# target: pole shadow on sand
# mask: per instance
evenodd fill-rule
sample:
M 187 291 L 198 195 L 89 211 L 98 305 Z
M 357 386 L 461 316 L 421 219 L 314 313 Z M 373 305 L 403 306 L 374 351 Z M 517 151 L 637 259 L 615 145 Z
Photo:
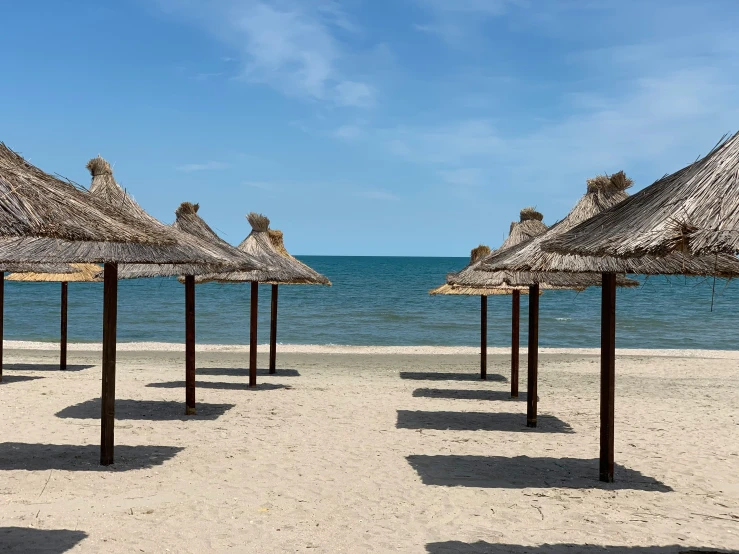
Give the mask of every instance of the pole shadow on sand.
M 482 541 L 474 543 L 465 543 L 458 541 L 428 543 L 425 548 L 429 554 L 623 554 L 739 554 L 739 550 L 718 550 L 714 548 L 691 547 L 683 545 L 655 546 L 630 546 L 614 545 L 608 546 L 566 543 L 554 544 L 545 544 L 537 546 L 528 546 L 509 544 L 490 543 Z
M 0 381 L 0 386 L 12 383 L 18 382 L 22 382 L 41 379 L 45 377 L 37 376 L 13 375 L 3 375 L 1 383 Z
M 3 370 L 16 371 L 50 371 L 59 372 L 80 371 L 93 368 L 96 366 L 95 365 L 85 364 L 76 364 L 78 365 L 71 364 L 67 365 L 65 369 L 61 371 L 59 363 L 52 364 L 42 363 L 38 364 L 28 363 L 9 363 L 3 365 Z
M 29 553 L 42 552 L 46 554 L 59 554 L 69 551 L 82 541 L 88 536 L 86 532 L 63 529 L 42 529 L 18 527 L 0 527 L 0 550 L 4 553 Z
M 424 411 L 423 411 L 398 410 L 396 428 L 402 429 L 450 430 L 461 431 L 496 431 L 519 432 L 548 433 L 574 433 L 569 424 L 553 416 L 545 415 L 539 415 L 538 420 L 539 425 L 535 428 L 526 427 L 525 417 L 519 413 L 481 412 Z
M 234 404 L 217 404 L 199 403 L 197 415 L 184 416 L 183 403 L 174 401 L 164 401 L 115 399 L 115 420 L 124 420 L 180 421 L 203 420 L 214 420 L 225 414 L 229 410 L 235 406 Z M 55 415 L 60 418 L 81 419 L 99 419 L 101 410 L 101 399 L 92 399 L 63 409 Z M 182 389 L 185 383 L 181 383 Z
M 281 389 L 288 390 L 293 388 L 289 385 L 269 383 L 259 383 L 254 387 L 250 387 L 248 382 L 220 382 L 198 381 L 195 388 L 202 389 L 237 390 L 258 391 L 277 390 Z M 146 387 L 157 388 L 163 388 L 172 389 L 185 388 L 185 381 L 173 381 L 171 382 L 156 382 L 147 384 Z M 201 404 L 198 404 L 198 414 L 200 414 L 200 408 Z
M 226 376 L 249 377 L 249 368 L 198 368 L 196 373 L 199 375 L 220 376 Z M 269 369 L 257 369 L 257 376 L 297 377 L 301 376 L 297 369 L 276 369 L 274 373 L 269 373 Z
M 100 448 L 98 444 L 86 445 L 10 443 L 0 443 L 0 470 L 6 471 L 13 470 L 41 471 L 48 470 L 89 471 L 109 471 L 108 466 L 103 466 L 98 463 Z M 111 467 L 117 471 L 124 471 L 149 468 L 163 464 L 184 449 L 183 447 L 142 445 L 137 446 L 115 445 L 115 465 Z
M 632 469 L 616 465 L 616 483 L 604 483 L 592 477 L 598 475 L 599 459 L 587 459 L 519 456 L 515 457 L 459 455 L 411 455 L 406 458 L 425 485 L 512 489 L 561 487 L 562 488 L 600 488 L 608 490 L 636 490 L 656 492 L 672 492 L 672 488 L 657 480 Z
M 521 392 L 517 398 L 512 398 L 510 391 L 481 390 L 469 389 L 442 389 L 418 388 L 413 393 L 413 397 L 434 398 L 460 400 L 506 401 L 518 402 L 519 401 L 526 401 L 527 396 L 527 392 Z
M 452 381 L 474 381 L 483 382 L 487 381 L 502 382 L 508 381 L 506 377 L 500 374 L 492 374 L 488 373 L 485 380 L 481 379 L 479 373 L 445 372 L 435 372 L 431 371 L 425 372 L 414 372 L 404 371 L 399 374 L 401 379 L 410 380 Z

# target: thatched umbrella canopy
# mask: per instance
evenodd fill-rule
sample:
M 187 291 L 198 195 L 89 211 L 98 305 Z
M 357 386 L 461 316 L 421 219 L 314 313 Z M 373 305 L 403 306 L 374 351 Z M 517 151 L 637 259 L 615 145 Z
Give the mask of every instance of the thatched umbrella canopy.
M 217 265 L 189 264 L 170 264 L 156 265 L 126 264 L 121 267 L 120 276 L 125 279 L 179 275 L 185 286 L 185 308 L 186 330 L 185 334 L 186 370 L 186 415 L 196 415 L 195 394 L 196 390 L 195 315 L 195 283 L 194 276 L 225 268 L 236 270 L 252 270 L 262 266 L 253 257 L 239 250 L 220 238 L 206 222 L 198 215 L 199 205 L 184 201 L 175 211 L 176 217 L 172 227 L 190 242 L 220 258 L 223 262 Z M 100 190 L 113 200 L 123 192 L 112 178 L 101 184 Z M 138 217 L 151 217 L 133 202 L 130 209 L 136 211 Z M 96 159 L 90 163 L 99 163 Z
M 605 210 L 617 210 L 628 200 L 626 191 L 632 181 L 621 172 L 608 176 L 601 176 L 588 180 L 588 191 L 566 218 L 554 225 L 544 234 L 496 256 L 490 256 L 480 263 L 480 273 L 488 272 L 492 275 L 506 274 L 506 283 L 522 284 L 528 279 L 534 288 L 544 279 L 549 280 L 551 276 L 580 278 L 581 275 L 590 273 L 602 286 L 602 337 L 601 442 L 601 463 L 600 478 L 604 481 L 613 481 L 613 443 L 615 372 L 615 292 L 621 278 L 616 273 L 676 274 L 709 275 L 714 274 L 731 276 L 739 274 L 739 261 L 731 255 L 717 255 L 692 257 L 679 252 L 672 252 L 663 257 L 645 256 L 626 259 L 563 254 L 544 250 L 543 244 L 559 237 Z M 536 412 L 536 374 L 528 379 L 534 386 L 534 394 L 529 389 L 529 415 Z M 536 373 L 536 360 L 532 369 Z M 531 360 L 528 368 L 532 371 Z
M 70 263 L 104 263 L 102 396 L 101 465 L 113 463 L 117 300 L 117 264 L 121 262 L 140 263 L 175 263 L 214 262 L 211 256 L 189 245 L 181 244 L 172 233 L 143 221 L 133 220 L 114 207 L 69 183 L 46 174 L 9 149 L 0 143 L 0 262 L 25 263 L 65 262 Z
M 6 281 L 33 282 L 55 282 L 59 283 L 68 282 L 102 282 L 101 268 L 98 264 L 79 263 L 69 264 L 70 271 L 67 273 L 55 272 L 52 266 L 45 265 L 33 266 L 27 266 L 25 270 L 12 273 L 6 277 Z
M 186 362 L 186 415 L 195 415 L 195 293 L 193 276 L 218 270 L 225 267 L 251 270 L 261 267 L 252 257 L 236 249 L 221 239 L 197 214 L 199 206 L 188 202 L 181 204 L 176 211 L 176 221 L 172 226 L 168 226 L 152 217 L 116 182 L 110 164 L 99 156 L 90 160 L 87 165 L 92 177 L 90 193 L 112 206 L 116 206 L 133 220 L 146 222 L 151 225 L 165 228 L 176 236 L 180 242 L 191 245 L 219 262 L 215 264 L 129 264 L 122 266 L 118 276 L 122 278 L 142 278 L 146 277 L 185 276 L 185 303 L 186 335 L 185 340 Z
M 249 255 L 259 262 L 263 269 L 252 271 L 229 271 L 204 275 L 197 277 L 196 282 L 201 283 L 211 281 L 215 281 L 223 283 L 244 282 L 254 282 L 272 284 L 313 284 L 332 285 L 328 279 L 289 254 L 284 246 L 282 232 L 269 229 L 270 220 L 266 216 L 252 212 L 246 216 L 253 230 L 238 246 L 238 250 Z
M 600 256 L 638 257 L 647 254 L 665 255 L 672 252 L 683 252 L 695 255 L 720 252 L 739 253 L 739 132 L 727 140 L 723 140 L 705 157 L 672 174 L 665 176 L 618 205 L 546 242 L 545 249 L 561 253 Z
M 512 287 L 505 285 L 498 287 L 485 287 L 458 285 L 446 283 L 429 291 L 429 295 L 450 295 L 481 296 L 481 308 L 480 312 L 481 322 L 481 344 L 480 373 L 481 379 L 487 379 L 487 297 L 497 295 L 512 295 L 511 386 L 511 398 L 518 398 L 519 337 L 520 292 L 527 294 L 529 290 L 525 287 Z M 492 252 L 488 245 L 481 245 L 471 250 L 469 267 Z M 514 221 L 511 225 L 511 232 L 504 242 L 509 242 L 514 233 L 514 229 L 521 224 Z M 526 220 L 539 223 L 545 230 L 546 226 L 540 221 L 544 217 L 537 213 L 540 218 Z M 518 232 L 515 240 L 523 240 L 528 233 Z M 521 211 L 521 218 L 523 223 L 524 213 L 527 209 Z
M 520 297 L 521 291 L 528 295 L 528 287 L 511 286 L 502 282 L 495 286 L 475 283 L 480 280 L 478 273 L 475 269 L 479 261 L 492 254 L 490 248 L 485 245 L 481 245 L 471 251 L 470 263 L 460 271 L 447 275 L 447 283 L 430 291 L 430 295 L 472 295 L 481 297 L 481 378 L 485 379 L 487 375 L 487 295 L 512 295 L 511 365 L 511 398 L 518 398 Z M 532 207 L 521 209 L 519 222 L 511 222 L 509 235 L 495 252 L 500 252 L 547 231 L 547 227 L 543 222 L 543 215 Z
M 237 248 L 255 259 L 262 265 L 262 269 L 253 271 L 228 271 L 195 277 L 198 284 L 212 281 L 223 283 L 232 283 L 247 282 L 251 283 L 250 313 L 250 386 L 256 386 L 257 344 L 258 284 L 272 284 L 270 334 L 269 373 L 276 373 L 276 342 L 278 289 L 278 285 L 317 284 L 331 286 L 331 282 L 325 277 L 289 254 L 284 245 L 282 231 L 269 229 L 270 220 L 264 215 L 251 212 L 246 217 L 253 229 Z
M 510 228 L 509 235 L 497 250 L 498 252 L 519 244 L 524 241 L 544 233 L 548 228 L 543 222 L 543 214 L 532 207 L 528 207 L 520 210 L 520 218 L 518 222 L 512 222 Z
M 68 295 L 68 282 L 103 282 L 102 269 L 99 265 L 86 263 L 70 264 L 66 267 L 71 271 L 67 273 L 55 271 L 54 266 L 43 264 L 26 268 L 26 270 L 10 274 L 6 279 L 10 281 L 27 282 L 53 282 L 60 283 L 61 289 L 60 318 L 60 370 L 65 370 L 67 366 Z
M 560 227 L 564 224 L 560 222 L 538 235 L 506 249 L 502 249 L 488 255 L 459 274 L 449 276 L 448 281 L 453 284 L 464 286 L 498 286 L 529 287 L 528 373 L 527 388 L 527 426 L 537 427 L 538 361 L 538 340 L 539 292 L 543 288 L 582 290 L 590 286 L 600 286 L 600 280 L 597 276 L 589 273 L 560 273 L 511 271 L 509 267 L 502 265 L 494 271 L 481 271 L 490 260 L 506 259 L 516 253 L 523 252 L 527 254 L 531 251 L 538 252 L 541 238 L 553 234 L 555 227 Z M 606 207 L 622 200 L 626 197 L 626 190 L 632 182 L 621 172 L 610 178 L 597 178 L 589 180 L 587 192 L 563 221 L 567 222 L 581 220 Z M 618 281 L 620 286 L 638 286 L 638 282 L 619 275 Z
M 120 267 L 119 278 L 130 278 L 193 275 L 209 273 L 224 267 L 235 267 L 249 269 L 261 267 L 256 261 L 247 254 L 240 252 L 217 236 L 213 230 L 197 215 L 198 205 L 187 202 L 182 204 L 176 212 L 177 218 L 174 224 L 170 226 L 159 221 L 146 212 L 115 180 L 111 166 L 106 160 L 99 156 L 90 160 L 87 165 L 92 177 L 90 194 L 109 205 L 114 207 L 132 221 L 143 222 L 154 227 L 162 229 L 176 237 L 179 243 L 189 245 L 195 250 L 207 254 L 212 263 L 160 264 L 131 264 Z
M 21 263 L 113 263 L 212 262 L 211 257 L 189 245 L 180 244 L 172 233 L 144 222 L 131 220 L 117 209 L 74 185 L 45 173 L 26 161 L 0 142 L 0 262 Z

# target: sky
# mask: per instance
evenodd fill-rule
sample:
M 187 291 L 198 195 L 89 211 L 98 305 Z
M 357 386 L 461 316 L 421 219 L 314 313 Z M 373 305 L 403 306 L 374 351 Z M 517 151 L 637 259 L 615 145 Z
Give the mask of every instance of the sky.
M 45 170 L 89 187 L 86 160 L 100 154 L 113 164 L 116 179 L 150 214 L 170 224 L 181 201 L 199 202 L 202 217 L 228 241 L 237 244 L 250 232 L 245 213 L 262 212 L 284 233 L 287 249 L 298 255 L 382 255 L 465 256 L 477 244 L 499 245 L 522 207 L 535 206 L 550 225 L 564 216 L 584 192 L 587 177 L 623 170 L 635 180 L 634 192 L 706 154 L 724 134 L 739 131 L 739 42 L 735 40 L 739 4 L 733 0 L 619 0 L 117 0 L 32 0 L 3 3 L 0 140 Z

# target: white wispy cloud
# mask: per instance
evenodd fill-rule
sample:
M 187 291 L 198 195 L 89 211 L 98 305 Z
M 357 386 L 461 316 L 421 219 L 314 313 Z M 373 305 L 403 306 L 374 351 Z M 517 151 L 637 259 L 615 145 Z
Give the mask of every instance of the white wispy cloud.
M 437 35 L 449 44 L 458 47 L 469 46 L 477 43 L 480 38 L 480 27 L 486 20 L 504 15 L 513 5 L 520 4 L 520 0 L 415 0 L 417 4 L 426 11 L 427 17 L 426 21 L 414 23 L 413 28 L 418 31 Z
M 359 30 L 341 8 L 340 3 L 329 0 L 215 0 L 200 2 L 185 0 L 159 0 L 160 5 L 166 12 L 185 17 L 204 28 L 235 51 L 232 57 L 238 55 L 243 65 L 242 78 L 250 82 L 264 84 L 274 88 L 286 95 L 347 107 L 365 107 L 373 105 L 376 88 L 352 70 L 350 38 Z
M 277 184 L 271 182 L 257 181 L 244 181 L 242 184 L 249 187 L 264 190 L 271 191 L 280 188 Z
M 351 141 L 360 138 L 364 132 L 361 126 L 357 125 L 342 125 L 333 132 L 333 136 L 342 140 Z
M 220 162 L 214 161 L 210 161 L 205 163 L 194 163 L 181 165 L 176 167 L 177 171 L 189 172 L 226 169 L 230 165 Z
M 522 126 L 500 124 L 487 118 L 469 118 L 428 126 L 401 126 L 382 130 L 379 135 L 387 150 L 397 156 L 432 169 L 446 184 L 460 186 L 479 185 L 506 187 L 515 182 L 546 192 L 554 182 L 560 190 L 580 191 L 585 178 L 595 173 L 640 168 L 646 180 L 636 184 L 643 187 L 664 173 L 676 170 L 707 151 L 724 133 L 736 130 L 731 124 L 739 119 L 739 64 L 734 56 L 714 57 L 711 65 L 704 64 L 700 58 L 687 58 L 678 64 L 673 58 L 661 65 L 653 56 L 648 63 L 638 64 L 632 46 L 624 49 L 584 54 L 582 59 L 594 64 L 603 63 L 602 58 L 623 60 L 622 64 L 611 64 L 610 69 L 621 73 L 616 86 L 587 88 L 560 93 L 563 107 L 546 119 L 531 117 Z M 670 51 L 651 44 L 651 52 Z
M 396 201 L 400 199 L 397 195 L 387 191 L 375 189 L 367 189 L 365 190 L 357 191 L 355 195 L 358 197 L 372 200 L 387 201 Z

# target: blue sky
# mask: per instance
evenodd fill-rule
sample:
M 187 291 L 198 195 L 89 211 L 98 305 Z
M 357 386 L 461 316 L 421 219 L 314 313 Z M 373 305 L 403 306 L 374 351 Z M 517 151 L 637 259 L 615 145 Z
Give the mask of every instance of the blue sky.
M 180 201 L 200 202 L 202 215 L 233 244 L 248 234 L 247 211 L 262 212 L 284 231 L 287 248 L 298 254 L 417 255 L 465 255 L 480 242 L 497 246 L 522 207 L 536 205 L 550 224 L 565 215 L 585 189 L 586 177 L 622 169 L 635 179 L 635 191 L 706 153 L 723 134 L 739 128 L 739 43 L 734 39 L 739 7 L 735 1 L 414 0 L 46 0 L 3 4 L 0 139 L 41 167 L 87 185 L 86 161 L 98 153 L 113 163 L 117 180 L 152 214 L 169 223 Z

